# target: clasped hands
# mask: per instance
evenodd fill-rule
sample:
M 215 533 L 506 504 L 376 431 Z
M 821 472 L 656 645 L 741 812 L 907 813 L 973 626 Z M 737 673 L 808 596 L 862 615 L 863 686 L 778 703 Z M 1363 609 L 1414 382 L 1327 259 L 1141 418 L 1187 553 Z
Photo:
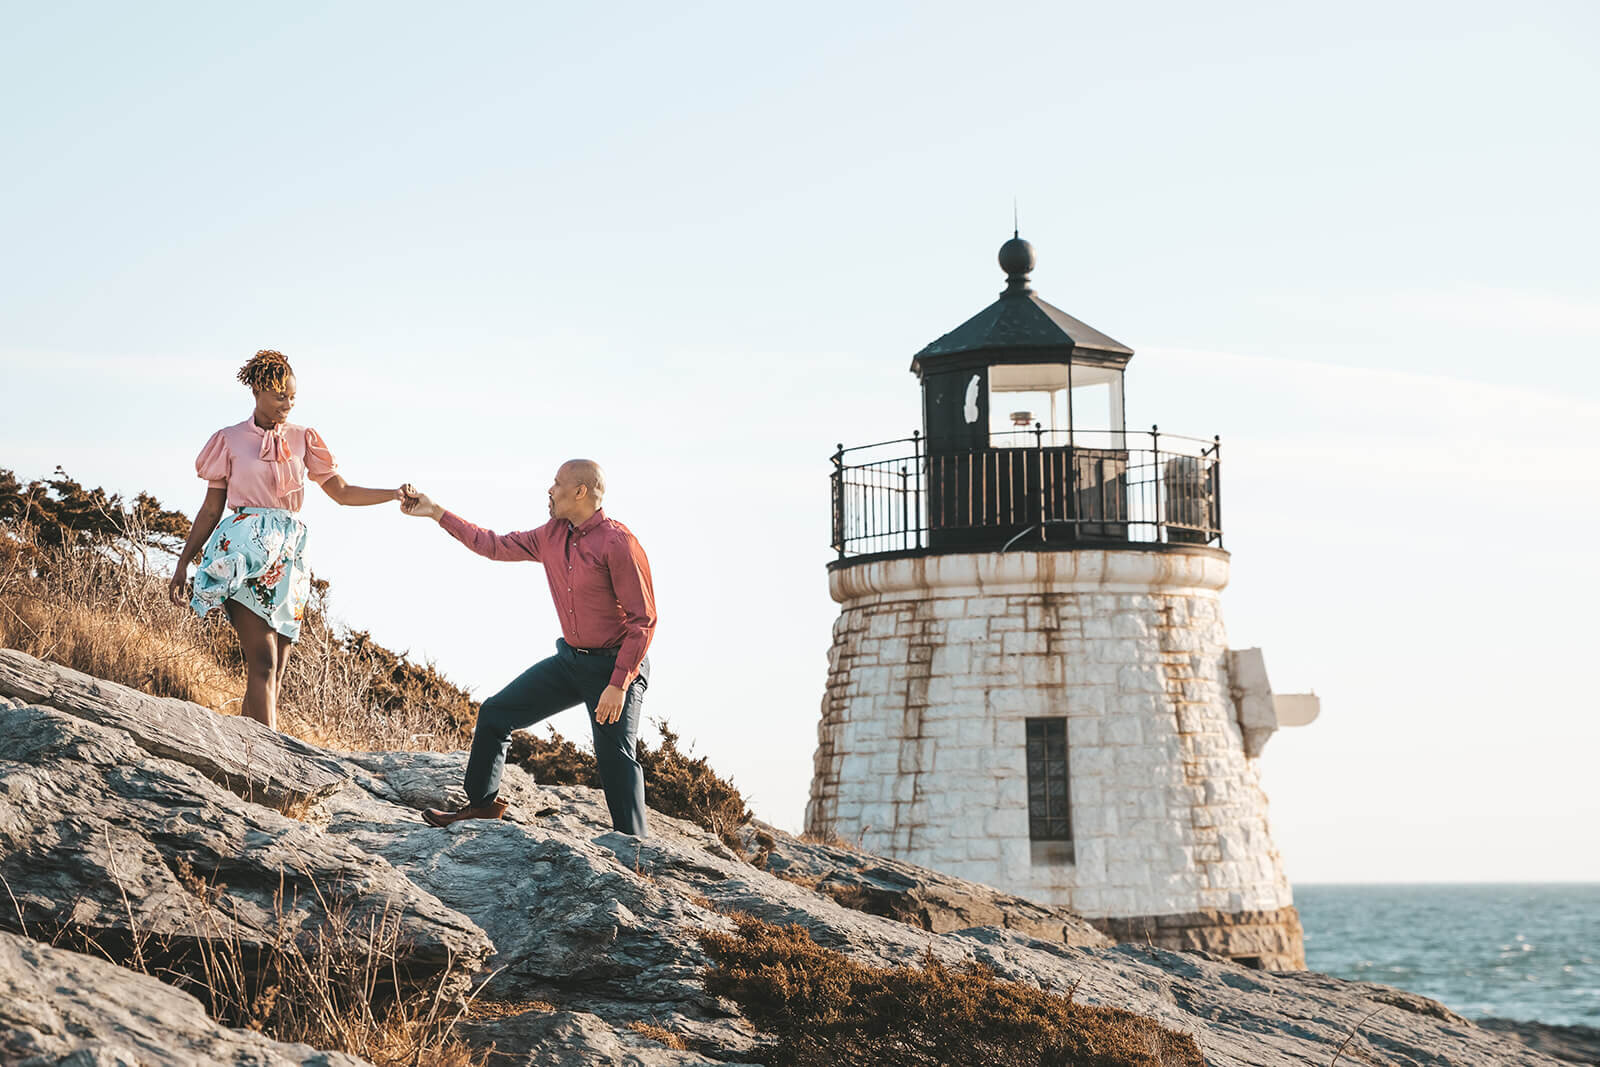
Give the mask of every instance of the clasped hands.
M 426 495 L 409 483 L 404 483 L 396 492 L 403 513 L 410 516 L 437 519 L 443 514 L 444 509 L 435 503 Z

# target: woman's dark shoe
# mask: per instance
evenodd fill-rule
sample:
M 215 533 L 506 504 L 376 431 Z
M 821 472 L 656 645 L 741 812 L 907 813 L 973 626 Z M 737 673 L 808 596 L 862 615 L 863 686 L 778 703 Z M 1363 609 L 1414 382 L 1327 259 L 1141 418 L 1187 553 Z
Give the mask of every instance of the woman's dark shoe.
M 424 809 L 422 816 L 425 822 L 435 827 L 443 827 L 453 822 L 470 819 L 486 819 L 497 820 L 502 818 L 509 806 L 504 799 L 497 798 L 484 805 L 467 806 L 451 811 L 439 809 Z

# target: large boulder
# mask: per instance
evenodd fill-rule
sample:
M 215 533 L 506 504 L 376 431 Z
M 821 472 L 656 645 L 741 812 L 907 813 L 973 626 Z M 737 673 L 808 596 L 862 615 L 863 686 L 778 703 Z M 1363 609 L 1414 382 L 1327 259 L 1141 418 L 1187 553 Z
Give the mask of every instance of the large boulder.
M 1486 1029 L 1511 1035 L 1530 1047 L 1568 1063 L 1584 1065 L 1600 1065 L 1600 1028 L 1582 1025 L 1553 1025 L 1536 1022 L 1497 1018 L 1480 1019 L 1478 1024 Z
M 849 907 L 898 920 L 937 934 L 977 926 L 998 926 L 1037 938 L 1078 947 L 1104 947 L 1113 943 L 1087 920 L 1066 909 L 1050 907 L 983 885 L 842 845 L 798 838 L 755 819 L 742 830 L 745 847 L 765 869 L 786 879 L 811 886 Z
M 439 830 L 420 823 L 415 808 L 457 802 L 462 755 L 372 753 L 348 757 L 355 788 L 336 793 L 318 806 L 329 832 L 386 857 L 421 886 L 486 928 L 498 949 L 483 997 L 515 1002 L 536 999 L 591 1018 L 525 1016 L 517 1022 L 476 1022 L 471 1031 L 480 1042 L 503 1032 L 502 1049 L 525 1050 L 521 1040 L 588 1043 L 603 1024 L 633 1051 L 627 1024 L 646 1019 L 679 1036 L 693 1050 L 722 1060 L 750 1056 L 761 1041 L 731 1003 L 707 994 L 702 977 L 711 961 L 696 937 L 701 931 L 733 929 L 727 913 L 744 912 L 773 923 L 801 925 L 819 944 L 879 968 L 919 962 L 927 952 L 949 963 L 980 962 L 1006 978 L 1072 994 L 1079 1002 L 1123 1008 L 1195 1037 L 1210 1064 L 1292 1067 L 1329 1062 L 1342 1046 L 1345 1060 L 1399 1064 L 1552 1065 L 1558 1062 L 1461 1018 L 1435 1002 L 1401 991 L 1310 974 L 1258 972 L 1216 957 L 1135 946 L 1075 947 L 1050 918 L 1040 938 L 997 923 L 941 933 L 840 905 L 831 894 L 757 869 L 700 827 L 652 813 L 650 839 L 611 832 L 599 792 L 582 787 L 540 787 L 518 768 L 508 766 L 501 793 L 512 805 L 504 822 L 464 822 Z M 858 853 L 843 862 L 841 876 L 856 877 L 876 863 Z M 911 869 L 903 876 L 920 884 L 947 884 L 935 874 Z M 825 848 L 808 854 L 826 880 Z M 583 1062 L 544 1058 L 534 1049 L 527 1063 Z
M 40 706 L 0 710 L 0 871 L 8 896 L 0 910 L 0 928 L 91 945 L 119 958 L 148 953 L 176 961 L 192 958 L 202 942 L 249 955 L 289 939 L 311 951 L 331 938 L 345 950 L 397 955 L 402 983 L 431 983 L 441 972 L 470 970 L 493 949 L 483 931 L 458 912 L 451 910 L 379 857 L 266 807 L 244 802 L 189 766 L 151 756 L 123 731 Z
M 22 703 L 51 707 L 78 718 L 123 730 L 148 753 L 189 765 L 244 799 L 292 812 L 331 793 L 347 780 L 337 760 L 326 752 L 246 718 L 220 715 L 192 702 L 154 696 L 10 649 L 0 649 L 0 695 Z
M 134 1064 L 149 1067 L 361 1067 L 367 1062 L 343 1053 L 318 1051 L 304 1045 L 279 1043 L 253 1031 L 226 1028 L 209 1019 L 198 1000 L 155 979 L 94 958 L 0 932 L 0 1062 L 12 1067 L 44 1067 L 61 1063 L 86 1066 Z
M 1195 1037 L 1209 1064 L 1296 1067 L 1335 1060 L 1403 1064 L 1550 1065 L 1558 1062 L 1411 993 L 1305 973 L 1263 973 L 1214 957 L 1135 946 L 1093 947 L 1068 915 L 865 854 L 773 836 L 765 862 L 790 878 L 754 866 L 701 828 L 653 813 L 648 840 L 614 833 L 597 790 L 540 786 L 518 767 L 507 768 L 502 793 L 513 805 L 507 820 L 429 827 L 416 809 L 459 802 L 464 754 L 330 754 L 304 747 L 343 787 L 297 801 L 301 822 L 229 793 L 213 781 L 225 752 L 203 754 L 208 771 L 158 755 L 144 720 L 98 689 L 74 683 L 70 700 L 55 686 L 47 696 L 65 708 L 0 708 L 0 869 L 12 898 L 0 897 L 0 924 L 36 937 L 77 936 L 114 956 L 141 938 L 166 949 L 212 938 L 254 946 L 401 921 L 408 970 L 414 977 L 478 969 L 480 1011 L 463 1033 L 521 1063 L 582 1063 L 598 1057 L 644 1065 L 757 1059 L 762 1040 L 734 1003 L 707 993 L 703 978 L 712 962 L 698 935 L 734 929 L 733 912 L 804 928 L 816 942 L 862 964 L 887 968 L 926 959 L 985 964 L 1001 977 L 1071 994 L 1081 1003 L 1123 1008 Z M 0 1049 L 26 1027 L 43 1033 L 34 1022 L 0 1019 Z M 636 1029 L 641 1022 L 660 1027 L 689 1050 L 672 1049 Z

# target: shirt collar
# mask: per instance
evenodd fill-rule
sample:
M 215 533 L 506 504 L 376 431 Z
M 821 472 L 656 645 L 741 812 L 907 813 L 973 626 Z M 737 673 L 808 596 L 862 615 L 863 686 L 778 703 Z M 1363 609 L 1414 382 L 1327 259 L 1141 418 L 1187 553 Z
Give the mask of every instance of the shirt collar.
M 597 509 L 593 515 L 582 523 L 574 526 L 569 521 L 569 527 L 577 534 L 584 534 L 596 527 L 605 520 L 604 509 Z
M 286 421 L 270 431 L 262 428 L 256 423 L 253 412 L 240 425 L 244 427 L 253 435 L 259 438 L 270 434 L 280 436 L 284 436 L 290 424 Z

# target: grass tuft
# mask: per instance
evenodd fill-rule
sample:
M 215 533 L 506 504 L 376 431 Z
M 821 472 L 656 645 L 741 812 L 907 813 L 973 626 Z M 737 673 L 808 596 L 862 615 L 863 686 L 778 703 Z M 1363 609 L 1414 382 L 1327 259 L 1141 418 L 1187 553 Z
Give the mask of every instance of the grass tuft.
M 687 1045 L 681 1037 L 669 1030 L 661 1026 L 637 1020 L 627 1023 L 628 1028 L 646 1038 L 671 1049 L 681 1051 L 687 1050 Z

